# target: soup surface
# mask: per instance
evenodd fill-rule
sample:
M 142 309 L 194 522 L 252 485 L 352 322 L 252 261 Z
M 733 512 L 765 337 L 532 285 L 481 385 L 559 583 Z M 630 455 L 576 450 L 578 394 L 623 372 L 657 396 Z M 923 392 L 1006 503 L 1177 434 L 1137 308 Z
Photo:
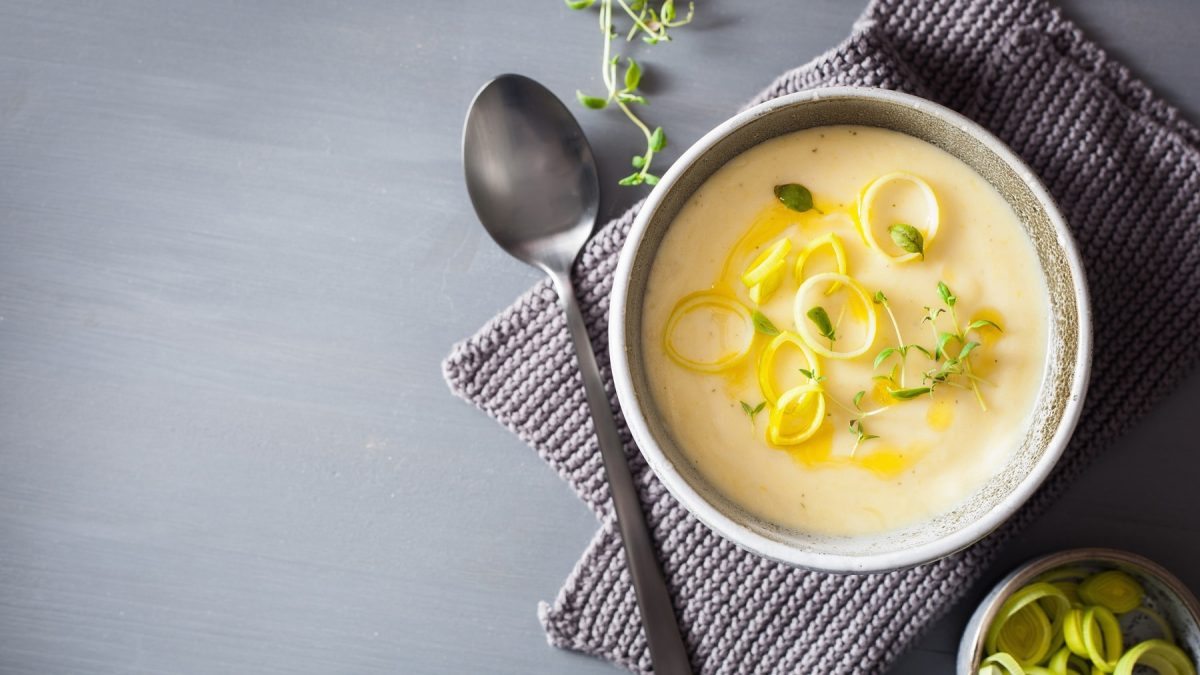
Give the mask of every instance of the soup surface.
M 644 306 L 643 354 L 657 409 L 683 453 L 729 499 L 772 523 L 830 536 L 875 533 L 906 526 L 952 509 L 995 475 L 1022 441 L 1042 378 L 1046 356 L 1048 298 L 1034 250 L 1014 212 L 993 187 L 960 160 L 925 142 L 894 131 L 855 126 L 828 126 L 796 132 L 764 142 L 734 159 L 706 181 L 678 215 L 655 256 Z

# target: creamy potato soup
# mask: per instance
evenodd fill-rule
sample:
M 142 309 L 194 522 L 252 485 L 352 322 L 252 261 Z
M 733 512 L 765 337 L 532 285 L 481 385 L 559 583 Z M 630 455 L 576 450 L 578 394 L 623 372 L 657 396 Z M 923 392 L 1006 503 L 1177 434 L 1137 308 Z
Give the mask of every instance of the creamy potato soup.
M 986 483 L 1010 457 L 1024 435 L 1042 377 L 1046 357 L 1048 298 L 1034 250 L 1014 212 L 993 187 L 962 162 L 928 143 L 893 131 L 857 126 L 828 126 L 796 132 L 759 144 L 714 173 L 679 213 L 655 256 L 644 307 L 642 345 L 656 406 L 682 451 L 729 499 L 772 523 L 813 533 L 847 535 L 883 532 L 949 511 Z

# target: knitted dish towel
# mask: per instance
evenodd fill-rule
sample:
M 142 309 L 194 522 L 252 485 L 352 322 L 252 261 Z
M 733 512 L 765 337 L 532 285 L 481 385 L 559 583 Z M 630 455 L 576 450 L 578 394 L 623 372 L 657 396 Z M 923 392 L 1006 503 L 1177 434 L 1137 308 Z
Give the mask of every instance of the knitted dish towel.
M 879 673 L 978 578 L 1002 545 L 1048 506 L 1094 457 L 1134 423 L 1196 363 L 1193 345 L 1200 341 L 1200 133 L 1041 0 L 875 0 L 842 46 L 775 81 L 755 102 L 803 89 L 831 85 L 863 85 L 903 90 L 934 100 L 969 116 L 1000 137 L 1035 169 L 1063 209 L 1085 261 L 1094 314 L 1094 361 L 1090 391 L 1079 427 L 1058 467 L 1039 492 L 1000 530 L 967 550 L 926 566 L 886 574 L 842 576 L 795 569 L 745 553 L 700 524 L 672 499 L 647 468 L 617 413 L 627 452 L 696 669 L 705 673 Z M 570 341 L 552 289 L 541 282 L 467 341 L 457 345 L 443 366 L 450 388 L 530 443 L 596 513 L 603 525 L 553 603 L 538 610 L 551 644 L 597 655 L 640 673 L 652 670 Z M 637 206 L 599 231 L 575 266 L 576 285 L 614 408 L 606 340 L 608 300 L 617 255 L 634 217 Z M 1157 325 L 1148 337 L 1138 326 Z

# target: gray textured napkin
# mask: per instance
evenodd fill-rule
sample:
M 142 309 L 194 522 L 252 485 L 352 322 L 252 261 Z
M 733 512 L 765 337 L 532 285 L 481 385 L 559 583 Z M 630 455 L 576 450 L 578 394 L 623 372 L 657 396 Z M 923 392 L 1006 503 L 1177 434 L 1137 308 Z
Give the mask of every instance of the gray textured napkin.
M 622 434 L 696 668 L 702 672 L 879 673 L 981 575 L 1000 547 L 1058 496 L 1087 463 L 1134 423 L 1195 364 L 1200 322 L 1200 133 L 1041 0 L 877 0 L 869 6 L 852 36 L 837 49 L 777 79 L 757 101 L 804 89 L 832 85 L 863 85 L 903 90 L 938 101 L 978 121 L 1005 141 L 1035 169 L 1064 210 L 1085 260 L 1094 309 L 1095 351 L 1091 388 L 1078 430 L 1056 471 L 1029 503 L 1001 529 L 973 547 L 938 562 L 905 571 L 865 576 L 839 576 L 793 569 L 741 551 L 693 519 L 653 477 L 622 425 Z M 597 655 L 642 673 L 651 668 L 570 343 L 551 288 L 542 282 L 452 352 L 443 366 L 450 388 L 529 442 L 596 513 L 603 525 L 554 602 L 539 611 L 551 644 Z M 575 268 L 581 303 L 607 379 L 607 299 L 617 256 L 636 209 L 599 230 Z

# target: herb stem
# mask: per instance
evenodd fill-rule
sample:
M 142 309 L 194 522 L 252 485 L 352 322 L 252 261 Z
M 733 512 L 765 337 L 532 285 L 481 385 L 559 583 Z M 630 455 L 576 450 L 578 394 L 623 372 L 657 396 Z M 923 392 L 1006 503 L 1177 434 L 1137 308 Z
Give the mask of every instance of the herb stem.
M 656 40 L 669 41 L 671 37 L 661 30 L 653 30 L 642 21 L 646 11 L 647 4 L 643 5 L 641 17 L 637 14 L 628 6 L 624 0 L 617 0 L 618 3 L 635 24 L 626 40 L 631 40 L 639 28 Z M 606 1 L 611 2 L 611 0 Z

